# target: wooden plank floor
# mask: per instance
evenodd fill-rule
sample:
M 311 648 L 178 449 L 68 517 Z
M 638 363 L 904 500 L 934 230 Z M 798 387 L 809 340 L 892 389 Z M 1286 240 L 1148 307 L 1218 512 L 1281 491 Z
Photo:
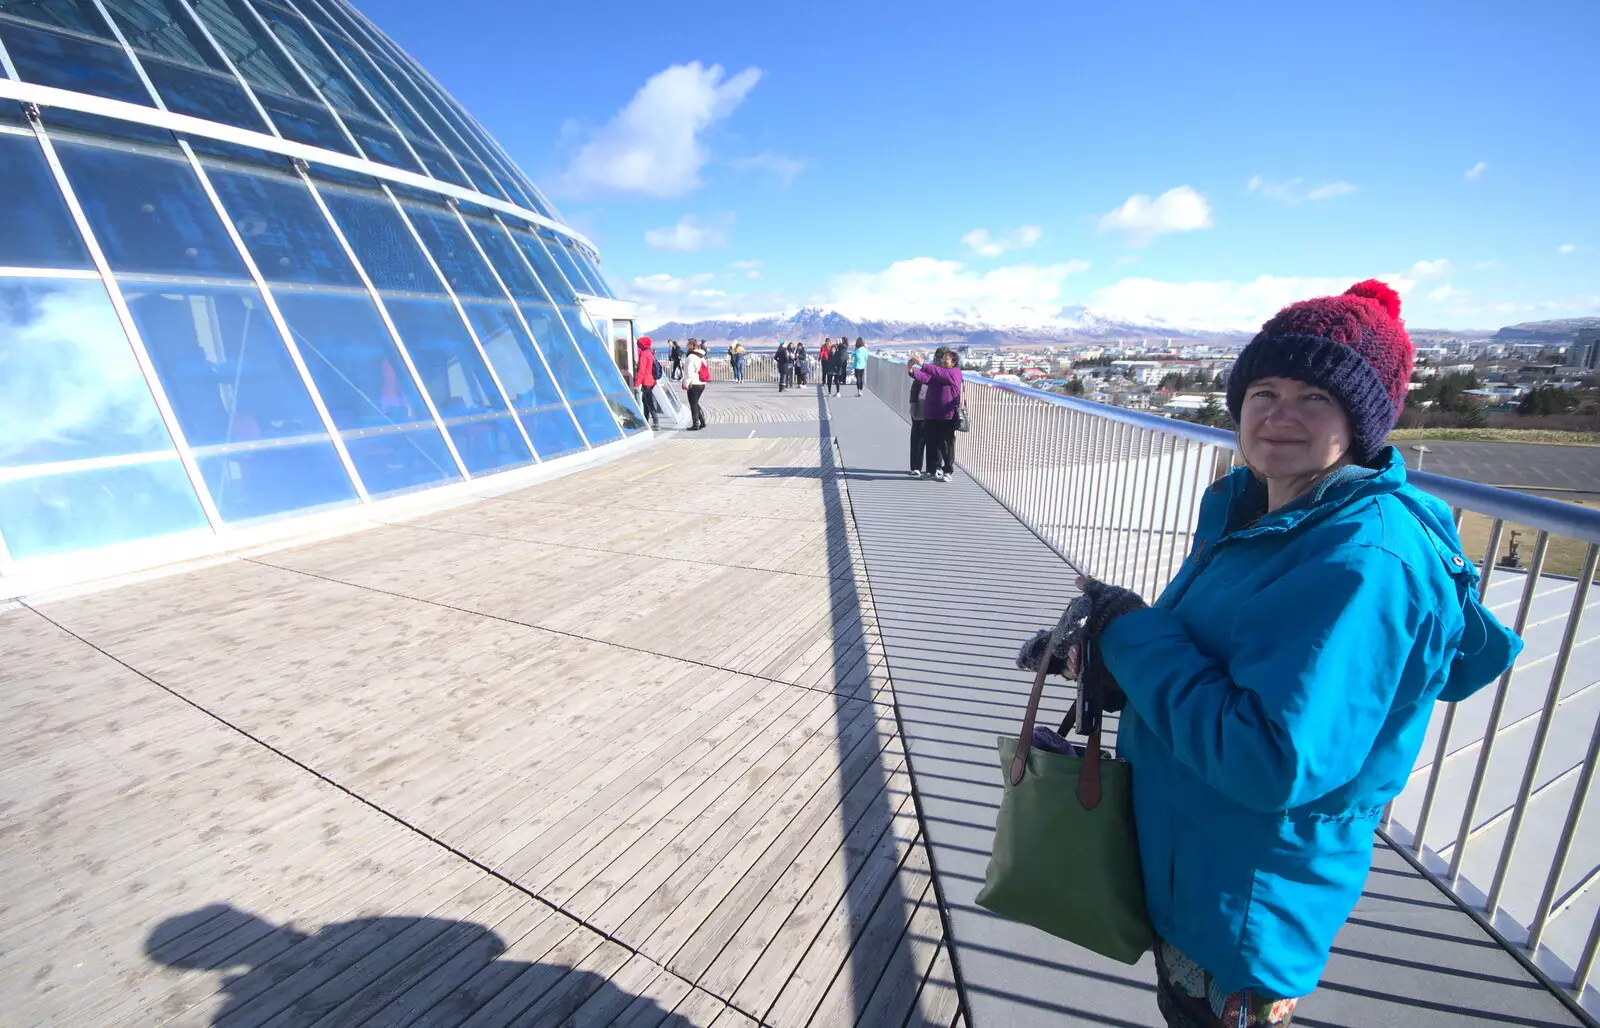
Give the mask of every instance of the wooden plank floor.
M 0 614 L 0 1024 L 33 1025 L 847 1025 L 952 1025 L 960 1014 L 955 979 L 893 713 L 874 610 L 826 444 L 819 435 L 763 438 L 758 427 L 816 418 L 814 395 L 743 395 L 728 389 L 721 422 L 745 409 L 756 438 L 681 434 L 645 451 L 553 482 L 339 538 Z

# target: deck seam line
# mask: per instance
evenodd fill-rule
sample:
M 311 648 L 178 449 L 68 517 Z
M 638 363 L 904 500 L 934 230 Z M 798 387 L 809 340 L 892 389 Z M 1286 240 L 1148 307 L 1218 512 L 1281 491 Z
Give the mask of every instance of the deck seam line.
M 958 999 L 959 1019 L 968 1026 L 974 1023 L 952 923 L 932 842 L 929 837 L 911 751 L 910 735 L 906 732 L 888 655 L 888 648 L 885 643 L 881 669 L 888 682 L 888 694 L 905 755 L 905 766 L 911 799 L 917 819 L 920 839 L 929 865 L 929 876 L 939 914 L 945 947 L 949 954 L 952 980 Z M 876 621 L 878 609 L 871 586 L 871 564 L 856 516 L 846 474 L 848 467 L 839 438 L 830 428 L 828 433 L 835 459 L 834 466 L 851 535 L 855 537 L 855 554 L 861 562 L 862 585 Z M 832 422 L 831 403 L 824 397 L 824 407 L 828 424 Z
M 684 663 L 712 670 L 725 672 L 767 683 L 818 693 L 837 695 L 847 702 L 871 702 L 870 698 L 861 699 L 832 690 L 790 682 L 755 673 L 730 668 L 691 658 L 678 656 L 614 641 L 528 623 L 503 616 L 456 606 L 439 601 L 352 582 L 278 564 L 252 557 L 244 557 L 240 560 L 277 570 L 297 574 L 327 582 L 433 606 L 472 616 L 481 617 L 527 629 Z
M 707 993 L 728 1007 L 753 1018 L 761 1025 L 768 1024 L 765 1020 L 735 1006 L 731 1000 L 704 989 L 602 927 L 574 913 L 409 821 L 310 765 L 231 721 L 202 704 L 123 660 L 24 601 L 24 606 L 44 621 L 226 728 L 292 765 L 499 882 L 637 957 L 686 984 L 693 990 Z

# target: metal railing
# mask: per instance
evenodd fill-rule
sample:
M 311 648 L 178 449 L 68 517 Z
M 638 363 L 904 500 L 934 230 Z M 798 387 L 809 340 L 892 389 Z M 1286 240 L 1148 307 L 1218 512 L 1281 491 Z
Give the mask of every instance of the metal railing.
M 1592 1024 L 1600 1013 L 1600 992 L 1592 985 L 1600 934 L 1600 801 L 1592 801 L 1600 749 L 1600 626 L 1585 634 L 1584 619 L 1600 558 L 1600 511 L 1443 476 L 1412 471 L 1409 480 L 1453 508 L 1457 529 L 1473 540 L 1482 535 L 1480 593 L 1497 617 L 1524 637 L 1525 653 L 1498 682 L 1459 704 L 1437 704 L 1425 746 L 1407 786 L 1385 813 L 1381 830 L 1406 856 Z M 968 372 L 964 397 L 972 428 L 956 437 L 960 467 L 1058 553 L 1083 572 L 1154 598 L 1165 588 L 1191 549 L 1202 493 L 1236 462 L 1236 438 L 1229 432 L 994 381 Z M 904 363 L 874 357 L 868 368 L 868 388 L 908 419 L 910 385 Z M 1535 537 L 1526 567 L 1506 568 L 1504 542 L 1512 525 Z M 1557 549 L 1572 566 L 1560 576 L 1547 568 Z

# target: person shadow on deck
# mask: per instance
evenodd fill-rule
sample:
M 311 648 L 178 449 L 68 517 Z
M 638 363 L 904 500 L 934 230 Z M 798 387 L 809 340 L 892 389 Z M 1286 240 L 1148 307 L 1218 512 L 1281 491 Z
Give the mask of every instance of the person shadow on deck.
M 371 917 L 331 923 L 312 934 L 272 922 L 227 904 L 213 904 L 160 922 L 145 939 L 145 955 L 156 964 L 183 970 L 228 972 L 221 980 L 222 1003 L 209 1022 L 216 1028 L 242 1028 L 246 1025 L 374 1024 L 419 1026 L 568 1024 L 627 1025 L 636 1028 L 689 1028 L 690 1022 L 647 997 L 633 995 L 601 975 L 557 964 L 500 959 L 507 943 L 488 926 L 468 921 L 429 917 Z

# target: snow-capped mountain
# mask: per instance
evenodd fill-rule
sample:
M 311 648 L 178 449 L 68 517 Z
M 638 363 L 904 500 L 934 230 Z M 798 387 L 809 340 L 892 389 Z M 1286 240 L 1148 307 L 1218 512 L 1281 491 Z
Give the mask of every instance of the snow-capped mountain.
M 1167 338 L 1231 342 L 1246 342 L 1250 334 L 1200 331 L 1118 321 L 1101 316 L 1081 306 L 1063 307 L 1044 324 L 1005 326 L 966 319 L 952 319 L 939 322 L 913 322 L 853 318 L 831 307 L 808 306 L 798 310 L 687 322 L 673 321 L 651 328 L 649 335 L 677 339 L 693 337 L 713 342 L 775 342 L 781 339 L 813 340 L 823 337 L 861 337 L 873 342 L 902 343 L 960 343 L 984 346 L 997 346 Z

